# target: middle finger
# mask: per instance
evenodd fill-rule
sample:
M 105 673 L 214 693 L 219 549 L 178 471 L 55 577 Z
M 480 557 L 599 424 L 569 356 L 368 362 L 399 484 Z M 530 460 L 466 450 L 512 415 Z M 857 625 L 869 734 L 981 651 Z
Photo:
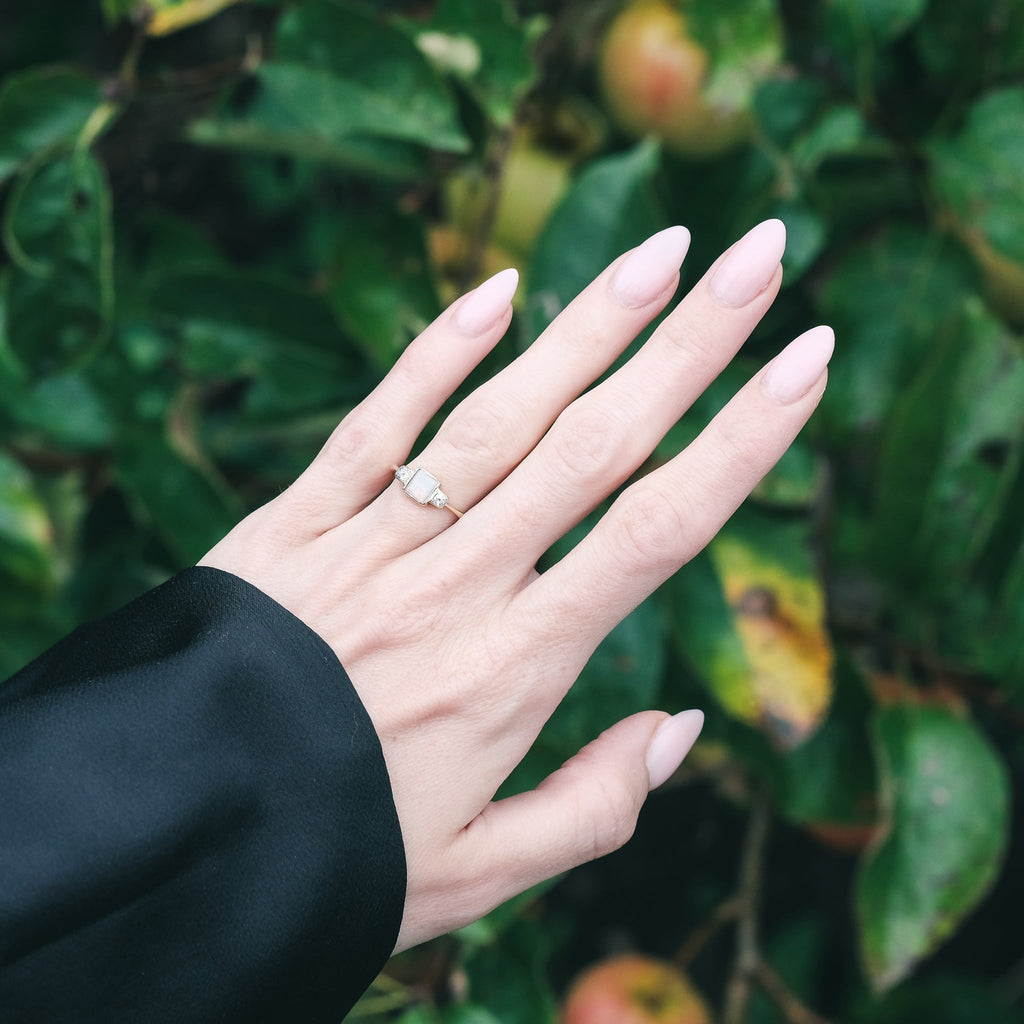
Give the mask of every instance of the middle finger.
M 480 503 L 478 514 L 465 523 L 484 538 L 503 537 L 505 548 L 518 556 L 507 560 L 510 573 L 517 576 L 534 565 L 545 550 L 636 470 L 670 428 L 733 357 L 773 301 L 782 280 L 781 259 L 785 244 L 785 227 L 780 221 L 770 220 L 752 229 L 724 254 L 626 365 L 567 408 L 526 460 Z M 473 538 L 462 536 L 460 546 Z

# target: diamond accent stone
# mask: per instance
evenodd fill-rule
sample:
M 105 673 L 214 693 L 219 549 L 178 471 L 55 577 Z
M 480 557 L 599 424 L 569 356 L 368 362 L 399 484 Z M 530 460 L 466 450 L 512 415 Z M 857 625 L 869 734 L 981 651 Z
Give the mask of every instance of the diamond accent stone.
M 439 508 L 444 508 L 448 500 L 447 496 L 442 491 L 437 491 L 430 499 L 430 504 L 431 504 Z
M 404 485 L 410 480 L 413 474 L 411 470 L 406 466 L 400 466 L 395 472 L 395 478 Z

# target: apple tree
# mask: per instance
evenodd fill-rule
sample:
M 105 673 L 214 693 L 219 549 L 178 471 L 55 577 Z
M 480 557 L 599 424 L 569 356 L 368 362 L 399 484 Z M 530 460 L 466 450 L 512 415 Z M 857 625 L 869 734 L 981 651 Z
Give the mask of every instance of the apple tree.
M 196 559 L 243 514 L 284 487 L 408 342 L 452 297 L 502 266 L 517 265 L 523 278 L 512 328 L 482 373 L 509 361 L 615 255 L 672 222 L 693 230 L 682 289 L 732 240 L 762 218 L 781 217 L 789 234 L 782 294 L 739 358 L 675 427 L 651 460 L 653 468 L 691 440 L 739 383 L 803 328 L 826 321 L 838 334 L 828 391 L 809 429 L 707 550 L 611 633 L 509 784 L 530 787 L 611 722 L 642 707 L 706 709 L 704 736 L 675 778 L 651 799 L 627 848 L 522 897 L 469 928 L 394 959 L 353 1013 L 352 1020 L 427 1024 L 586 1024 L 568 998 L 604 962 L 587 1000 L 641 1022 L 1015 1022 L 1024 1004 L 1024 956 L 1014 924 L 1024 893 L 1019 805 L 1024 751 L 1024 11 L 1018 0 L 49 0 L 0 9 L 0 668 L 5 676 L 81 621 L 114 607 Z

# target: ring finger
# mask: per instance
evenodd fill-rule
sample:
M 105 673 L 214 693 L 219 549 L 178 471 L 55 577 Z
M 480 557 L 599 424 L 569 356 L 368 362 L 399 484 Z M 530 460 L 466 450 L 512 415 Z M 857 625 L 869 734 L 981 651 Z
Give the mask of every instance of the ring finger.
M 757 226 L 725 253 L 625 366 L 567 408 L 536 449 L 491 496 L 472 527 L 484 537 L 500 536 L 520 560 L 506 559 L 509 572 L 520 577 L 553 542 L 624 481 L 640 466 L 663 436 L 732 358 L 773 301 L 781 280 L 781 260 L 786 232 L 780 221 L 767 221 Z
M 664 306 L 678 285 L 678 271 L 689 243 L 689 234 L 682 226 L 663 230 L 615 262 L 566 309 L 524 354 L 469 396 L 449 415 L 435 436 L 420 453 L 406 461 L 410 469 L 424 468 L 436 477 L 453 507 L 464 510 L 478 502 L 530 452 L 563 409 L 600 375 Z M 375 531 L 389 519 L 402 521 L 402 529 L 390 532 L 400 546 L 413 547 L 444 530 L 452 521 L 448 513 L 409 517 L 408 498 L 397 485 L 386 492 L 374 509 Z

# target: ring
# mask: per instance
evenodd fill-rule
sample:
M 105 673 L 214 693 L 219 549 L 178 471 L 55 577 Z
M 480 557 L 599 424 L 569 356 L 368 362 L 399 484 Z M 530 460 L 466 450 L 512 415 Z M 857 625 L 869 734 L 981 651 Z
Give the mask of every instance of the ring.
M 438 479 L 422 467 L 414 471 L 405 466 L 392 466 L 395 478 L 401 484 L 405 493 L 420 505 L 430 505 L 450 511 L 459 519 L 465 514 L 449 504 L 447 495 L 442 491 Z

